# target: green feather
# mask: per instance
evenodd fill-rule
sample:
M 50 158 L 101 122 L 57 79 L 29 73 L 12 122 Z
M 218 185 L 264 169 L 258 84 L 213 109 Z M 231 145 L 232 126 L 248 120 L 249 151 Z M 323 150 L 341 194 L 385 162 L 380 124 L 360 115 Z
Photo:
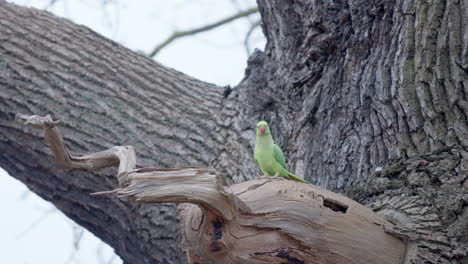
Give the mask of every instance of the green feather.
M 311 184 L 311 183 L 304 179 L 303 179 L 296 175 L 291 173 L 288 170 L 288 178 L 291 178 L 289 179 L 294 180 L 309 184 Z
M 276 161 L 280 163 L 283 168 L 287 169 L 287 167 L 284 155 L 281 149 L 277 144 L 273 143 L 273 153 L 276 160 Z
M 257 133 L 256 144 L 254 150 L 254 158 L 256 163 L 263 173 L 266 175 L 274 176 L 275 175 L 283 177 L 289 179 L 306 183 L 310 183 L 309 182 L 293 174 L 287 170 L 287 166 L 285 157 L 283 152 L 273 139 L 268 125 L 265 121 L 261 121 L 257 124 L 256 135 Z

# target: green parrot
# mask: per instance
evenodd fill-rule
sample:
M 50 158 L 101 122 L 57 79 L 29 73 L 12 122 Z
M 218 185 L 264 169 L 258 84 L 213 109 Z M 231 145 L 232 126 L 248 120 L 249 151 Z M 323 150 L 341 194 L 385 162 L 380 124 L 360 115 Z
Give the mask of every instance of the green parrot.
M 264 121 L 257 122 L 256 131 L 256 143 L 254 151 L 254 158 L 257 164 L 261 170 L 265 175 L 274 176 L 280 176 L 285 178 L 310 184 L 309 182 L 289 172 L 286 164 L 284 155 L 281 149 L 273 140 L 268 123 Z

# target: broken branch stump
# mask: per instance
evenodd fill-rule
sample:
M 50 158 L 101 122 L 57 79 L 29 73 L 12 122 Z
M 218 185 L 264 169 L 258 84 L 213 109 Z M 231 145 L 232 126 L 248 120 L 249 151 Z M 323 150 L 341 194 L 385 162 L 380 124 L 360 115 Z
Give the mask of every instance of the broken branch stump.
M 245 264 L 276 263 L 316 263 L 339 264 L 343 263 L 366 264 L 394 264 L 405 263 L 405 241 L 384 231 L 394 225 L 367 208 L 352 200 L 338 194 L 310 185 L 284 179 L 272 178 L 262 178 L 230 186 L 223 185 L 223 180 L 212 168 L 177 168 L 165 169 L 147 168 L 135 169 L 136 162 L 135 153 L 131 146 L 117 146 L 101 152 L 83 156 L 73 156 L 68 151 L 54 121 L 49 117 L 29 116 L 18 114 L 16 118 L 44 130 L 46 140 L 49 144 L 59 165 L 66 169 L 77 169 L 94 170 L 119 164 L 118 179 L 121 188 L 106 193 L 116 193 L 121 197 L 129 197 L 141 202 L 164 203 L 170 202 L 179 203 L 179 210 L 189 263 L 241 263 Z

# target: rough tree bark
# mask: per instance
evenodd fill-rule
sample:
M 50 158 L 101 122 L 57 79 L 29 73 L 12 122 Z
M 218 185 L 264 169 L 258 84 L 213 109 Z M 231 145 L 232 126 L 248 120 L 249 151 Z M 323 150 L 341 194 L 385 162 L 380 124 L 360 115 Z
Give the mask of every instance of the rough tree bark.
M 235 87 L 222 88 L 196 80 L 129 51 L 89 30 L 43 12 L 0 2 L 0 150 L 0 165 L 42 197 L 53 202 L 60 210 L 107 242 L 128 263 L 182 263 L 186 261 L 181 251 L 177 220 L 173 205 L 143 205 L 108 197 L 90 197 L 88 193 L 116 188 L 116 181 L 108 170 L 97 173 L 65 173 L 50 164 L 50 153 L 36 132 L 13 122 L 16 112 L 35 114 L 59 113 L 65 121 L 65 141 L 74 152 L 95 152 L 116 145 L 133 145 L 139 153 L 139 166 L 164 167 L 211 165 L 220 170 L 235 183 L 250 179 L 259 174 L 251 158 L 254 135 L 253 125 L 261 118 L 270 122 L 274 136 L 286 152 L 291 170 L 320 186 L 336 192 L 344 192 L 398 224 L 398 228 L 389 230 L 407 239 L 414 255 L 413 263 L 460 263 L 467 261 L 468 223 L 468 97 L 468 3 L 464 1 L 416 1 L 408 0 L 386 1 L 303 1 L 258 0 L 266 42 L 265 50 L 256 52 L 250 57 L 245 79 Z

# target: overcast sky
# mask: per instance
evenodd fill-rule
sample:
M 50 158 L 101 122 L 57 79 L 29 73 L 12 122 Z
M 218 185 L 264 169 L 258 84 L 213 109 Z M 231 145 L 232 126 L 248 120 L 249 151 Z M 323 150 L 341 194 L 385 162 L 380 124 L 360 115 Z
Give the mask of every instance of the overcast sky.
M 0 234 L 1 262 L 11 264 L 36 264 L 41 263 L 54 264 L 123 263 L 120 259 L 113 254 L 113 250 L 91 234 L 79 227 L 48 203 L 29 191 L 24 185 L 8 175 L 0 168 L 0 185 L 3 189 L 0 193 L 0 211 L 3 212 L 0 221 Z M 57 15 L 68 18 L 76 23 L 85 25 L 102 35 L 112 39 L 133 50 L 148 53 L 175 30 L 185 30 L 219 20 L 255 5 L 255 0 L 173 0 L 169 1 L 161 0 L 118 1 L 102 0 L 58 0 L 56 4 L 47 9 Z M 235 85 L 242 79 L 247 57 L 243 43 L 246 32 L 258 19 L 258 14 L 229 24 L 219 29 L 178 40 L 162 51 L 154 58 L 165 65 L 186 73 L 199 79 L 221 85 Z M 11 0 L 9 2 L 44 9 L 51 0 Z M 252 46 L 262 49 L 265 42 L 258 27 L 252 39 Z M 102 1 L 110 4 L 103 5 Z

